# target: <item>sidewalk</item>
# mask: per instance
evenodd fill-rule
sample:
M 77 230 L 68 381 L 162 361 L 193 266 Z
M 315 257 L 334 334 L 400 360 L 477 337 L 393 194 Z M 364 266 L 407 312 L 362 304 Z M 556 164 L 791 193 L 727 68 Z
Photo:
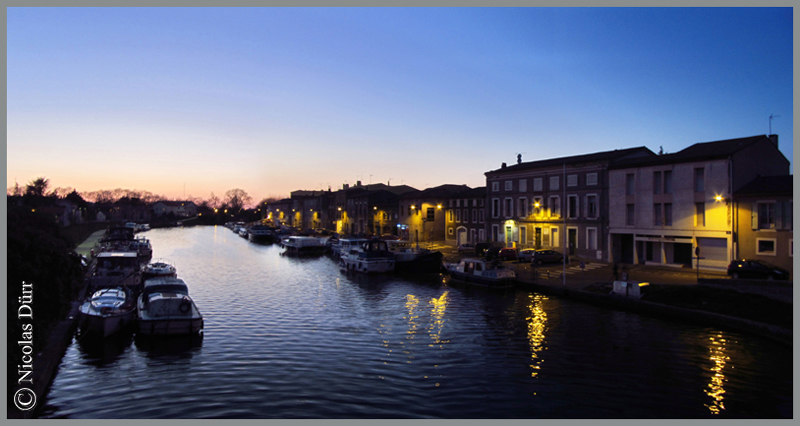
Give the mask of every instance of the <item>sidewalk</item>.
M 81 243 L 75 248 L 75 252 L 86 257 L 86 258 L 91 259 L 91 250 L 99 243 L 100 239 L 106 231 L 104 230 L 98 230 L 91 234 L 85 241 Z

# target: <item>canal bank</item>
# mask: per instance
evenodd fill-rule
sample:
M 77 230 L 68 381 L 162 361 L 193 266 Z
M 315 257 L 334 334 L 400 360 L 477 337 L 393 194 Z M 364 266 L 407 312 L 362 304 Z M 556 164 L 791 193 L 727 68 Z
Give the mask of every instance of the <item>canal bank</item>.
M 791 323 L 792 303 L 786 301 L 786 296 L 765 299 L 763 295 L 748 293 L 736 293 L 737 287 L 730 284 L 722 285 L 731 281 L 709 277 L 700 279 L 700 284 L 660 284 L 643 287 L 642 297 L 627 297 L 612 293 L 612 283 L 608 280 L 588 280 L 579 273 L 563 277 L 561 269 L 542 272 L 525 264 L 507 262 L 517 273 L 516 286 L 520 288 L 540 293 L 576 300 L 600 306 L 699 325 L 711 325 L 771 339 L 790 346 L 793 344 L 793 330 L 785 326 L 754 320 L 753 316 L 761 315 L 774 317 L 776 307 L 789 315 L 786 322 Z M 753 300 L 761 302 L 747 315 L 737 315 L 741 310 L 739 305 L 744 304 L 754 305 Z M 696 303 L 679 299 L 697 297 Z M 645 300 L 649 298 L 664 301 L 660 303 Z M 789 301 L 791 298 L 791 286 L 789 286 Z M 754 284 L 741 287 L 754 288 Z M 678 293 L 678 298 L 668 293 Z M 632 281 L 637 286 L 640 281 Z
M 35 355 L 30 387 L 37 399 L 36 405 L 30 411 L 22 411 L 17 409 L 10 403 L 7 412 L 8 419 L 27 419 L 36 418 L 44 406 L 48 392 L 67 348 L 72 342 L 78 323 L 79 308 L 86 295 L 85 281 L 77 298 L 71 303 L 70 310 L 66 317 L 57 323 L 44 338 L 46 343 L 43 350 Z M 91 252 L 98 244 L 105 230 L 99 230 L 94 232 L 84 241 L 76 246 L 75 252 L 86 257 L 92 262 Z M 91 265 L 87 270 L 86 279 L 91 272 Z

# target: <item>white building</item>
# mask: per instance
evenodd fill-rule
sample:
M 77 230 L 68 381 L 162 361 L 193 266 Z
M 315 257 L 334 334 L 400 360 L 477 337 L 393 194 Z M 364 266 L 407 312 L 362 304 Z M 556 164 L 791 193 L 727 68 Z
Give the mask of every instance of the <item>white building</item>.
M 612 261 L 624 263 L 696 267 L 696 254 L 699 248 L 700 269 L 724 269 L 735 256 L 736 237 L 733 224 L 734 209 L 731 200 L 731 194 L 758 176 L 789 175 L 789 162 L 778 149 L 777 135 L 752 137 L 695 144 L 679 152 L 647 158 L 624 160 L 609 167 L 609 249 Z

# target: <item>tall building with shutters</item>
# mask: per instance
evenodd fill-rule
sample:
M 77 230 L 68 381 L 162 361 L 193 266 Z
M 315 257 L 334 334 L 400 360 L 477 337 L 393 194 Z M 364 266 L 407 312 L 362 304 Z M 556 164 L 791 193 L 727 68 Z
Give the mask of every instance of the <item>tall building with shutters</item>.
M 701 269 L 725 269 L 732 259 L 740 257 L 741 245 L 739 241 L 742 227 L 742 219 L 733 202 L 733 194 L 760 176 L 788 176 L 790 163 L 779 150 L 777 134 L 750 137 L 694 144 L 676 153 L 619 161 L 609 167 L 609 249 L 612 261 L 621 263 L 697 267 L 698 255 Z

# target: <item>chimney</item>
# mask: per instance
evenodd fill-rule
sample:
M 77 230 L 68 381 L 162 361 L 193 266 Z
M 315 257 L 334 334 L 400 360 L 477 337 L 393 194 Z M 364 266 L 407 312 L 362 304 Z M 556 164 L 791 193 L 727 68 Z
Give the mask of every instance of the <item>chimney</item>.
M 501 168 L 506 168 L 507 166 L 505 162 L 504 161 L 501 165 Z
M 774 144 L 777 149 L 778 147 L 778 135 L 776 134 L 770 134 L 769 137 L 770 141 Z
M 343 184 L 343 189 L 349 189 L 349 184 L 345 184 L 347 183 Z
M 362 186 L 361 182 L 360 180 L 356 182 L 356 187 L 358 187 Z
M 517 155 L 517 164 L 521 164 L 522 160 L 522 155 L 521 153 Z

